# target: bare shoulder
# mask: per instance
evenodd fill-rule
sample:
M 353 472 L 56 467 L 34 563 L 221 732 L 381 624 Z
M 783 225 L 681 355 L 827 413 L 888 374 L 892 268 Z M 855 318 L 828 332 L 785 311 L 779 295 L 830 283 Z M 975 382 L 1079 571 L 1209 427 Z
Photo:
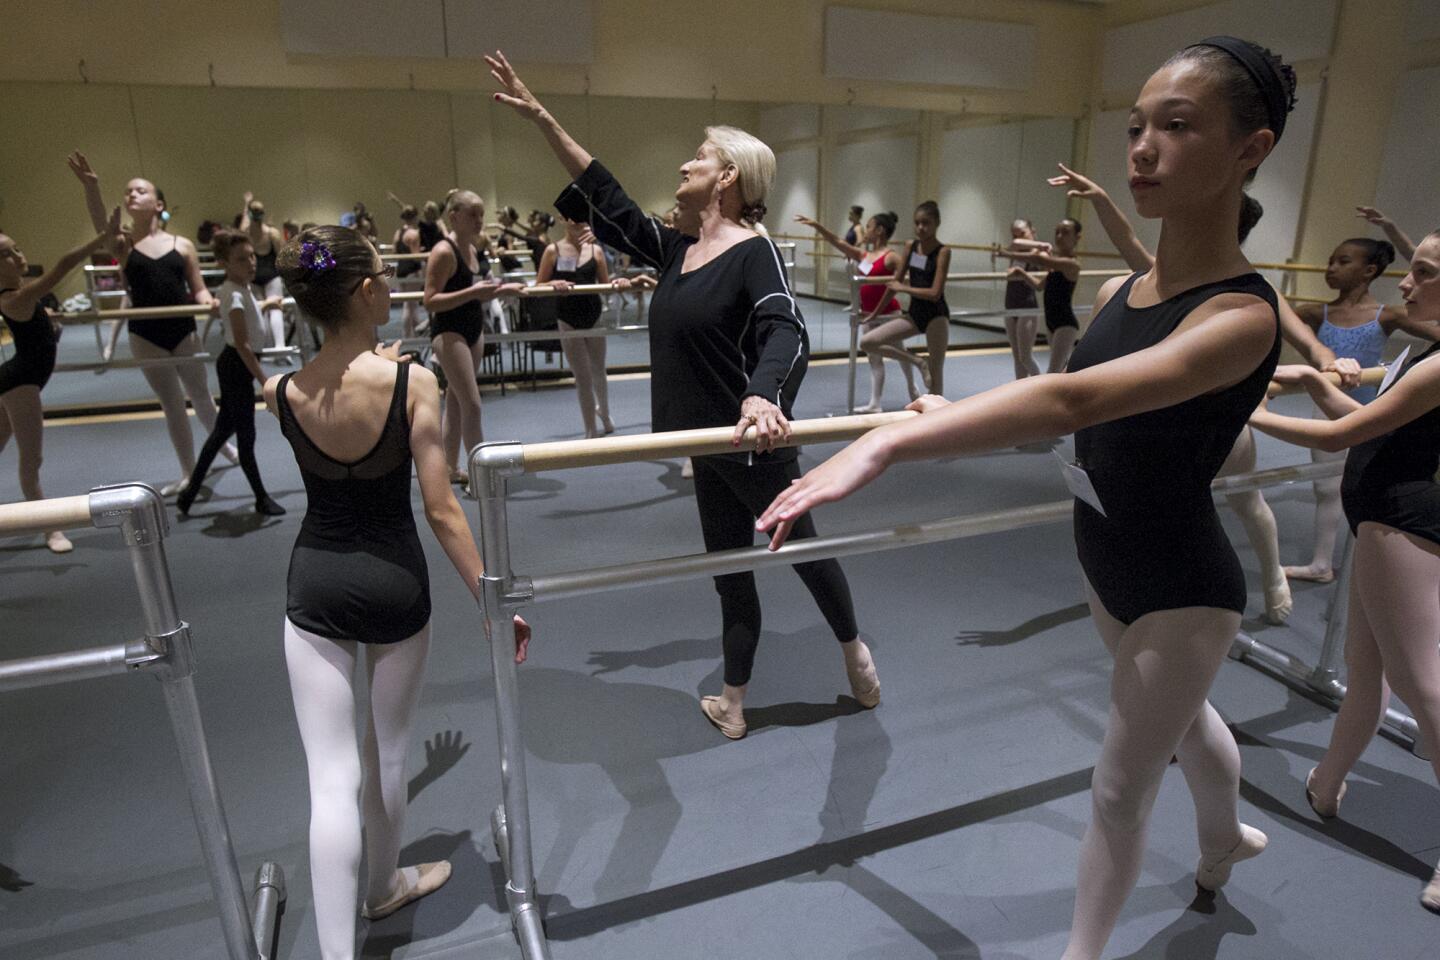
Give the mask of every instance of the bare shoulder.
M 193 242 L 184 236 L 175 235 L 175 249 L 183 256 L 187 258 L 198 258 L 197 250 Z
M 418 389 L 429 392 L 438 393 L 438 379 L 433 371 L 423 365 L 411 362 L 409 366 L 409 388 Z
M 1100 311 L 1113 297 L 1129 278 L 1128 276 L 1117 276 L 1108 279 L 1103 283 L 1097 292 L 1093 307 L 1092 317 Z

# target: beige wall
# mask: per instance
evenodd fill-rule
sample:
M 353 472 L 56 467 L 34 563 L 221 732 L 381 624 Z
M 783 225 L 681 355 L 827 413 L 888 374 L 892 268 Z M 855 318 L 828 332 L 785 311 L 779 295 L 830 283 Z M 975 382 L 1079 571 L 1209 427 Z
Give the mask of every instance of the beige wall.
M 79 187 L 63 162 L 70 149 L 83 149 L 100 175 L 106 200 L 117 203 L 125 179 L 142 174 L 164 190 L 175 216 L 174 230 L 189 237 L 202 219 L 227 220 L 240 210 L 242 191 L 250 189 L 266 202 L 271 218 L 332 222 L 358 198 L 367 202 L 386 235 L 397 225 L 396 209 L 385 200 L 386 189 L 417 203 L 459 185 L 478 190 L 492 208 L 502 202 L 523 209 L 548 209 L 566 178 L 537 133 L 484 95 L 436 91 L 328 90 L 138 86 L 26 83 L 7 86 L 6 125 L 23 135 L 0 138 L 0 227 L 13 234 L 35 262 L 50 262 L 89 233 Z M 703 137 L 703 126 L 716 120 L 754 128 L 759 114 L 754 105 L 683 100 L 651 100 L 547 96 L 551 108 L 593 152 L 624 177 L 639 202 L 654 210 L 670 206 L 677 169 Z

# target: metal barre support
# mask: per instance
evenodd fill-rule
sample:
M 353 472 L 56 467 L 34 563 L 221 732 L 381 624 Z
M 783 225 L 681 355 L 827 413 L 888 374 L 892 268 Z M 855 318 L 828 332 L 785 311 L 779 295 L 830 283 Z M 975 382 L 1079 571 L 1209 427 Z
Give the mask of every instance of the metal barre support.
M 483 571 L 479 586 L 484 634 L 489 640 L 496 695 L 496 711 L 503 800 L 492 816 L 492 831 L 507 877 L 505 892 L 513 931 L 526 960 L 546 960 L 550 957 L 535 888 L 524 744 L 519 723 L 519 684 L 514 656 L 516 637 L 513 613 L 529 594 L 517 592 L 510 561 L 506 494 L 509 477 L 522 473 L 523 445 L 513 442 L 479 444 L 469 455 L 470 486 L 478 505 Z

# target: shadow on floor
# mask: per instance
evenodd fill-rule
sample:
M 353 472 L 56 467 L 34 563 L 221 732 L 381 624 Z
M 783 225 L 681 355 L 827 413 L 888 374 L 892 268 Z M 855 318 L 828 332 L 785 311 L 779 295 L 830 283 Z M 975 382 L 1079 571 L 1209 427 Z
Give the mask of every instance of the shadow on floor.
M 1088 618 L 1090 614 L 1088 604 L 1080 603 L 1033 617 L 1007 630 L 978 630 L 961 632 L 956 638 L 959 646 L 995 647 L 1006 646 L 1026 640 L 1056 627 Z

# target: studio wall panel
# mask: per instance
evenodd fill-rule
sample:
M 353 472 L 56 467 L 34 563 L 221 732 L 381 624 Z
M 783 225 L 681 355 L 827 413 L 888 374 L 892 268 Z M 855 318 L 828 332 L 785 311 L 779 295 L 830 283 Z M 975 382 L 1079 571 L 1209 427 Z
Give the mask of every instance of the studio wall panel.
M 1030 89 L 1037 30 L 1029 25 L 836 6 L 825 10 L 825 44 L 824 73 L 828 77 L 1016 90 Z
M 281 33 L 285 52 L 343 57 L 371 56 L 441 58 L 446 56 L 443 0 L 279 0 Z
M 503 49 L 513 62 L 589 64 L 594 58 L 593 13 L 591 0 L 444 0 L 448 57 L 478 60 L 497 49 Z

